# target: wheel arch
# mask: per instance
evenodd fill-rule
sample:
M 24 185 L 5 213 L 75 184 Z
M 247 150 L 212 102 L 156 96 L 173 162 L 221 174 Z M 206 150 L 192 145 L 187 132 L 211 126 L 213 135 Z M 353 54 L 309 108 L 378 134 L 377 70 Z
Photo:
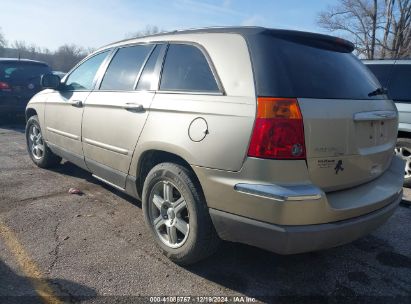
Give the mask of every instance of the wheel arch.
M 25 115 L 26 121 L 27 122 L 29 118 L 35 115 L 38 115 L 37 110 L 31 107 L 29 109 L 28 107 L 25 111 Z
M 136 189 L 139 197 L 142 197 L 142 191 L 145 179 L 152 168 L 158 164 L 166 162 L 174 163 L 182 166 L 190 171 L 196 182 L 200 188 L 201 193 L 203 194 L 203 190 L 200 182 L 197 176 L 188 161 L 182 157 L 174 153 L 162 150 L 155 149 L 151 149 L 143 152 L 140 156 L 137 164 L 136 179 Z

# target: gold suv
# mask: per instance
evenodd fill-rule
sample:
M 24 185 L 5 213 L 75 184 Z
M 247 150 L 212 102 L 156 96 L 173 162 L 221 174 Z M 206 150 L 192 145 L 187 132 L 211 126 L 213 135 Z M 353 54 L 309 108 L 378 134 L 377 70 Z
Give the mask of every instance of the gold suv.
M 34 163 L 43 168 L 58 164 L 63 158 L 91 172 L 94 177 L 141 200 L 146 223 L 159 247 L 170 259 L 180 264 L 193 263 L 213 253 L 221 239 L 249 244 L 283 254 L 306 252 L 344 244 L 367 234 L 390 217 L 401 200 L 404 163 L 393 154 L 397 133 L 398 115 L 394 103 L 388 99 L 380 84 L 364 65 L 352 54 L 353 46 L 350 42 L 334 37 L 310 33 L 253 27 L 204 29 L 175 32 L 122 41 L 102 47 L 81 62 L 61 80 L 57 75 L 44 75 L 42 79 L 44 90 L 33 97 L 26 109 L 27 124 L 26 131 L 28 151 Z

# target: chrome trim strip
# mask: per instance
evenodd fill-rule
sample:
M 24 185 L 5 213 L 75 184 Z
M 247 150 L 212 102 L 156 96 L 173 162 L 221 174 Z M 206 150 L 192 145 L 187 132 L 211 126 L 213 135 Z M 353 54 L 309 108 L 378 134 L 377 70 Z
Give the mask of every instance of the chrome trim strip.
M 369 112 L 363 112 L 355 113 L 354 116 L 354 121 L 371 121 L 378 120 L 378 121 L 385 120 L 394 119 L 398 116 L 397 115 L 395 111 L 373 111 Z
M 83 141 L 91 145 L 108 150 L 121 154 L 126 155 L 130 154 L 129 153 L 129 151 L 125 149 L 121 148 L 106 144 L 83 137 Z
M 180 90 L 182 91 L 176 90 L 160 90 L 155 93 L 160 94 L 175 94 L 194 95 L 203 95 L 220 96 L 224 96 L 224 93 L 220 92 L 206 91 L 186 91 Z
M 94 174 L 91 175 L 98 180 L 107 184 L 111 186 L 112 187 L 124 192 L 126 190 L 122 188 L 102 178 Z
M 47 130 L 53 133 L 70 138 L 70 139 L 79 140 L 79 136 L 69 133 L 65 132 L 49 127 L 47 127 Z
M 271 199 L 284 202 L 285 201 L 294 201 L 313 200 L 317 200 L 321 198 L 323 192 L 318 188 L 314 186 L 310 185 L 281 186 L 277 185 L 271 185 L 251 184 L 239 183 L 234 186 L 234 189 L 239 192 L 260 197 Z

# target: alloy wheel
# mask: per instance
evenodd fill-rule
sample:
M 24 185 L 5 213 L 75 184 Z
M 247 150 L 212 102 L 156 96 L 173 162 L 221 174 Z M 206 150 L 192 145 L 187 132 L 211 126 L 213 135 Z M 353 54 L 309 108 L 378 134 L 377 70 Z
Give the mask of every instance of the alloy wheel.
M 37 160 L 41 159 L 44 155 L 45 149 L 45 147 L 42 135 L 40 129 L 34 124 L 30 126 L 29 137 L 29 147 L 33 157 Z
M 163 243 L 171 248 L 177 248 L 182 246 L 186 241 L 188 237 L 190 228 L 189 221 L 189 214 L 186 201 L 181 192 L 174 184 L 168 181 L 161 181 L 155 184 L 150 194 L 149 201 L 150 217 L 151 223 L 157 235 Z
M 410 178 L 411 176 L 411 149 L 410 149 L 406 147 L 401 147 L 397 146 L 399 147 L 395 147 L 395 154 L 400 157 L 405 161 L 404 178 Z

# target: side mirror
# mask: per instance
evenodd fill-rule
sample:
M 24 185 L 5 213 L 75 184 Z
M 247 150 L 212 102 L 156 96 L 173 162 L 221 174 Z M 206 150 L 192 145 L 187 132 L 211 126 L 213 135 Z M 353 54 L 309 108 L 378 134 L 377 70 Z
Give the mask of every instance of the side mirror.
M 41 86 L 44 88 L 57 89 L 60 87 L 61 83 L 61 78 L 57 75 L 49 73 L 50 74 L 46 74 L 42 75 L 41 80 Z

